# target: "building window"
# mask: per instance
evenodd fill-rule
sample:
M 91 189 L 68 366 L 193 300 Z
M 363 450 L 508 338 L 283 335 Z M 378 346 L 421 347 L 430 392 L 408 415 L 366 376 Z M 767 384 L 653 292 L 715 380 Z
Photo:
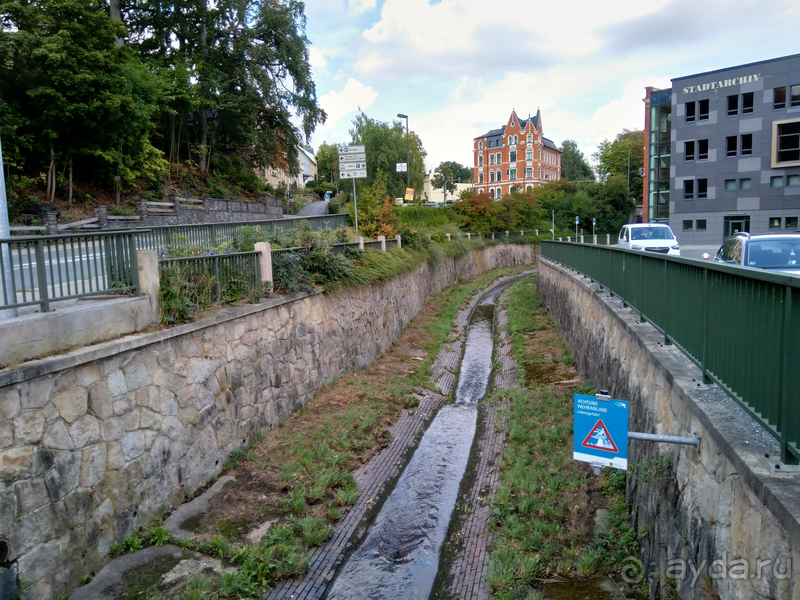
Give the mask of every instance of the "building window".
M 707 220 L 705 219 L 698 219 L 696 222 L 696 230 L 699 231 L 705 231 L 707 227 Z
M 509 162 L 513 162 L 512 163 L 517 161 L 517 154 L 515 150 L 509 152 Z
M 707 188 L 708 180 L 705 178 L 697 180 L 697 199 L 707 199 Z
M 773 122 L 773 147 L 772 151 L 773 159 L 773 166 L 789 166 L 784 163 L 794 164 L 792 163 L 800 164 L 800 120 L 797 121 Z
M 510 173 L 509 177 L 511 180 L 515 180 L 517 171 L 516 169 L 510 169 Z
M 492 182 L 496 181 L 495 180 L 495 175 L 494 171 L 491 171 L 489 175 L 490 177 L 489 181 Z
M 735 191 L 736 189 L 736 179 L 727 179 L 724 183 L 724 187 L 725 191 Z
M 484 159 L 483 155 L 479 155 L 478 160 L 478 165 L 479 167 L 483 167 L 484 165 Z
M 749 114 L 753 113 L 754 103 L 754 92 L 748 92 L 742 94 L 742 114 Z
M 738 95 L 731 95 L 727 97 L 727 116 L 733 116 L 738 115 Z
M 798 217 L 786 217 L 785 224 L 785 228 L 788 229 L 797 229 L 798 225 Z
M 709 120 L 709 99 L 703 100 L 698 100 L 698 121 Z
M 483 143 L 481 140 L 479 143 L 479 150 L 483 150 Z
M 737 136 L 727 136 L 726 139 L 726 157 L 736 157 L 738 150 L 738 141 Z
M 785 108 L 786 100 L 786 87 L 779 87 L 773 89 L 773 110 L 781 109 Z
M 479 183 L 484 183 L 484 175 L 483 173 L 479 173 Z
M 501 181 L 501 171 L 498 170 L 496 176 L 496 181 Z
M 708 139 L 703 140 L 698 140 L 698 160 L 708 160 Z
M 502 195 L 502 188 L 499 188 L 499 186 L 496 190 L 496 197 L 498 200 L 501 199 Z
M 782 218 L 780 217 L 772 217 L 774 218 L 769 218 L 769 229 L 780 229 L 782 224 Z
M 693 221 L 691 220 L 683 220 L 682 223 L 682 227 L 683 231 L 691 231 L 693 228 Z
M 533 160 L 533 152 L 532 148 L 528 148 L 526 151 L 526 160 L 531 161 Z
M 527 143 L 532 143 L 532 135 L 533 134 L 529 133 L 527 135 Z
M 495 156 L 494 154 L 490 154 L 489 157 L 490 162 L 489 163 L 490 165 L 494 165 L 495 163 Z
M 496 158 L 496 162 L 498 165 L 501 164 L 502 160 L 502 155 L 501 153 L 497 153 Z
M 748 155 L 752 155 L 752 138 L 753 138 L 752 134 L 743 134 L 741 137 L 741 156 Z
M 694 195 L 694 180 L 684 180 L 683 184 L 684 190 L 684 199 L 693 199 Z
M 800 175 L 788 175 L 786 179 L 786 186 L 789 187 L 800 187 Z
M 525 178 L 533 178 L 533 169 L 530 167 L 529 167 L 525 169 Z
M 685 144 L 685 161 L 691 161 L 695 160 L 695 141 L 686 141 Z
M 770 188 L 782 188 L 783 186 L 783 177 L 781 176 L 772 176 L 770 179 Z
M 746 191 L 752 190 L 751 189 L 751 178 L 741 178 L 739 181 L 739 190 Z
M 795 107 L 800 106 L 800 84 L 796 84 L 791 86 L 791 95 L 790 106 Z
M 685 104 L 685 120 L 688 124 L 688 122 L 694 122 L 696 117 L 695 108 L 695 102 L 689 102 Z
M 490 189 L 489 192 L 489 194 L 490 198 L 494 199 L 494 189 Z

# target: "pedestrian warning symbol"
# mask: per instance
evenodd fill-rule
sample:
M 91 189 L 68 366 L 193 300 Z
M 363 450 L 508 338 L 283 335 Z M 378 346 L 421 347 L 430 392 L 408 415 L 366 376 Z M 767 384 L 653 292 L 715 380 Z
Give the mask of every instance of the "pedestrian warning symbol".
M 587 448 L 592 448 L 609 452 L 618 453 L 618 449 L 602 420 L 598 420 L 590 433 L 586 438 L 581 445 Z
M 627 469 L 628 423 L 628 402 L 611 399 L 607 396 L 592 396 L 575 394 L 574 407 L 573 458 L 597 466 L 608 466 L 621 469 Z

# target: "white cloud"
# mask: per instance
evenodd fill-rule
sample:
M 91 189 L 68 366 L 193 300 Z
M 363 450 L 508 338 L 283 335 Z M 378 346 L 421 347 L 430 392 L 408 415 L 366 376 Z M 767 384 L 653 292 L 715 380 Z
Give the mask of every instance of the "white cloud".
M 350 78 L 341 91 L 330 91 L 319 98 L 319 104 L 327 113 L 328 119 L 324 125 L 316 130 L 313 137 L 315 144 L 325 140 L 330 143 L 347 141 L 346 136 L 352 116 L 359 108 L 363 110 L 370 109 L 378 96 L 378 92 L 373 88 L 354 79 Z
M 376 0 L 349 0 L 349 6 L 350 10 L 358 14 L 368 11 L 376 6 Z
M 323 48 L 319 48 L 314 46 L 309 46 L 309 61 L 313 71 L 319 71 L 325 69 L 328 63 L 326 55 L 331 53 L 329 51 Z

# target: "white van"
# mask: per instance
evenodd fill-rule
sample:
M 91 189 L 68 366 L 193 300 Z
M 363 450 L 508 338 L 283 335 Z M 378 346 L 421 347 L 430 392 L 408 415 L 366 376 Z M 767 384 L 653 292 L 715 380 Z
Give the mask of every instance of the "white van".
M 680 246 L 671 228 L 666 223 L 639 223 L 624 225 L 620 231 L 618 243 L 618 248 L 680 256 Z

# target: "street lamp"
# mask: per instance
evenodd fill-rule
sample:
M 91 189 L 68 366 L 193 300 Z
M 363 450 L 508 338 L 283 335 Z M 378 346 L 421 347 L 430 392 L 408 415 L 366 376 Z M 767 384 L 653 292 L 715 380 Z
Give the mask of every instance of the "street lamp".
M 410 147 L 409 136 L 408 115 L 399 113 L 397 115 L 398 118 L 405 119 L 406 123 L 407 152 L 407 161 L 406 165 L 407 179 L 407 188 L 410 188 Z
M 453 179 L 449 180 L 445 180 L 443 187 L 444 201 L 444 205 L 446 205 L 447 188 L 447 184 L 450 182 L 455 182 L 460 183 L 461 181 L 461 177 L 460 177 Z

